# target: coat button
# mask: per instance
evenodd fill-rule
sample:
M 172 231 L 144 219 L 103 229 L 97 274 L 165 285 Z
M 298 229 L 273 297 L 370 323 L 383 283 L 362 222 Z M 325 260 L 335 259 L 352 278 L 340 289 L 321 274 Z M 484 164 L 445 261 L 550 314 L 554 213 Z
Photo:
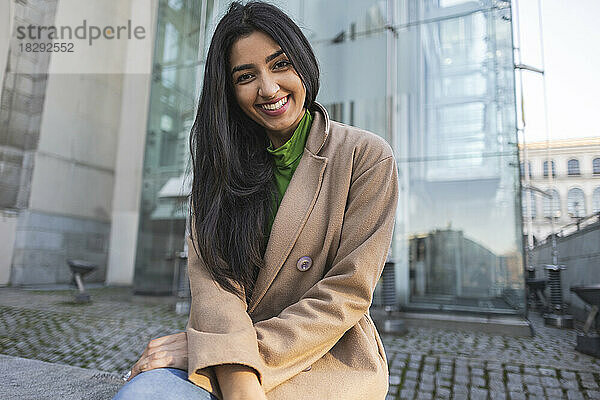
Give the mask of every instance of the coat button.
M 297 264 L 297 268 L 298 270 L 303 272 L 309 270 L 312 265 L 312 260 L 311 258 L 307 256 L 303 256 L 298 260 Z
M 311 370 L 312 368 L 312 366 L 308 366 L 307 368 L 303 370 L 303 372 L 307 372 Z

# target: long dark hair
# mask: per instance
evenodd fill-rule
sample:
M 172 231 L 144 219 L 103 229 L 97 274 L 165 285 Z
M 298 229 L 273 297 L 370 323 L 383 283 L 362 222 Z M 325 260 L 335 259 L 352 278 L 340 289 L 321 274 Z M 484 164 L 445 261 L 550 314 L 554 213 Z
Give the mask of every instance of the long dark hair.
M 267 242 L 267 226 L 273 212 L 273 200 L 277 193 L 273 180 L 273 162 L 266 150 L 269 140 L 263 128 L 243 113 L 235 98 L 229 62 L 230 50 L 235 41 L 256 31 L 261 31 L 272 37 L 281 47 L 299 75 L 306 89 L 305 108 L 312 109 L 319 87 L 319 68 L 311 46 L 297 25 L 280 9 L 268 3 L 254 1 L 244 4 L 233 2 L 217 26 L 211 41 L 205 67 L 203 85 L 195 121 L 191 131 L 190 144 L 193 174 L 190 209 L 191 235 L 196 253 L 195 234 L 200 254 L 212 278 L 224 289 L 249 300 L 258 271 L 264 266 L 263 257 Z

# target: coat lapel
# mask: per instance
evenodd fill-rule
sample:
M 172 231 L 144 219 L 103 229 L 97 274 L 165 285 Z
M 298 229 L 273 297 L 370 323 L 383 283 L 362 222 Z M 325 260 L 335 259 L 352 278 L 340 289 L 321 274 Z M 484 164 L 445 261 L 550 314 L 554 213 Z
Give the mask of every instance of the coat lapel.
M 329 121 L 326 110 L 316 102 L 315 114 L 303 155 L 285 193 L 273 223 L 264 258 L 265 266 L 259 273 L 248 308 L 248 312 L 252 312 L 261 300 L 289 255 L 313 208 L 321 188 L 325 169 L 327 164 L 327 158 L 316 155 L 325 142 L 329 133 Z

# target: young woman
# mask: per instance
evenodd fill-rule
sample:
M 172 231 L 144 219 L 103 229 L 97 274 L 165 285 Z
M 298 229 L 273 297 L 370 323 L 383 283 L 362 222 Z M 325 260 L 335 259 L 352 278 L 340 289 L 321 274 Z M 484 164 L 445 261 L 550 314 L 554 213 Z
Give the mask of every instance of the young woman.
M 263 2 L 234 3 L 216 28 L 208 54 L 201 97 L 190 140 L 194 174 L 191 202 L 188 269 L 191 287 L 192 303 L 186 332 L 152 340 L 132 370 L 132 377 L 115 398 L 200 399 L 327 399 L 344 400 L 385 399 L 388 385 L 388 372 L 384 349 L 369 314 L 369 307 L 390 246 L 398 193 L 396 164 L 389 144 L 374 134 L 330 120 L 325 109 L 315 101 L 319 87 L 319 70 L 313 51 L 299 28 L 279 9 Z

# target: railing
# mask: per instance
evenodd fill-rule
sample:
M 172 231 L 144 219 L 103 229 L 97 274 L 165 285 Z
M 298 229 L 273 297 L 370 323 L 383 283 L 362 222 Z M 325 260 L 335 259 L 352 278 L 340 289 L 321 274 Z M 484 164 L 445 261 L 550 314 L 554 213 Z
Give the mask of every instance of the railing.
M 571 217 L 576 220 L 576 221 L 560 227 L 555 234 L 558 237 L 566 237 L 580 230 L 585 227 L 595 224 L 600 223 L 600 212 L 595 213 L 584 217 Z M 551 234 L 548 237 L 538 242 L 537 245 L 543 245 L 551 241 Z

